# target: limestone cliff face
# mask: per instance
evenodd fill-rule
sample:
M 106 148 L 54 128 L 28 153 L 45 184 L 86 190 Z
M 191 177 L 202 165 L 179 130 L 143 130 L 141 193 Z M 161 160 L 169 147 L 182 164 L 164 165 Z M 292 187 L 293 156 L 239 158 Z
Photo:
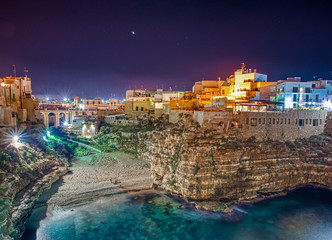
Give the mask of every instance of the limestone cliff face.
M 0 239 L 20 239 L 24 229 L 24 225 L 41 193 L 68 171 L 68 162 L 66 157 L 59 154 L 54 150 L 39 141 L 35 141 L 35 137 L 40 140 L 41 136 L 27 133 L 26 138 L 29 139 L 29 143 L 22 143 L 18 146 L 6 145 L 6 147 L 0 150 Z M 57 148 L 64 156 L 67 151 L 58 144 Z M 3 140 L 2 135 L 0 139 Z
M 199 200 L 221 201 L 230 203 L 248 200 L 257 200 L 270 194 L 277 193 L 306 184 L 320 185 L 332 189 L 332 139 L 327 136 L 316 136 L 309 139 L 292 142 L 258 142 L 253 139 L 244 140 L 236 129 L 223 133 L 223 123 L 205 125 L 201 127 L 195 122 L 188 118 L 183 120 L 179 124 L 165 130 L 159 131 L 144 135 L 141 141 L 145 142 L 146 150 L 141 153 L 140 157 L 149 159 L 151 163 L 153 176 L 156 185 L 175 194 L 179 194 L 188 199 Z

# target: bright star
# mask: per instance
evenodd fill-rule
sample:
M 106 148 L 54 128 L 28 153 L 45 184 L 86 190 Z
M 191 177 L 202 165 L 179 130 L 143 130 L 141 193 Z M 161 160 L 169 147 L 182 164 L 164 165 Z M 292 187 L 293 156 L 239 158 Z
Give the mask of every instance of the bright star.
M 135 31 L 131 31 L 131 34 L 134 35 L 135 35 Z

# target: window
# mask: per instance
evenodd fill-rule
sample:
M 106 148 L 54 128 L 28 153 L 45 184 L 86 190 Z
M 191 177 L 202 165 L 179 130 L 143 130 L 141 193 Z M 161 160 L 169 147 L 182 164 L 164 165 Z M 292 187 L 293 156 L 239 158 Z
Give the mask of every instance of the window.
M 290 119 L 288 119 L 288 124 L 290 124 Z
M 298 122 L 298 119 L 295 119 L 295 124 L 299 123 Z
M 292 92 L 297 93 L 298 91 L 298 87 L 293 87 L 293 88 Z
M 137 107 L 136 105 L 136 111 L 140 110 L 139 109 L 138 105 Z
M 246 123 L 248 126 L 249 122 L 249 118 L 246 119 Z
M 320 119 L 320 125 L 322 125 L 322 119 Z
M 305 93 L 310 93 L 310 88 L 305 88 Z
M 143 107 L 141 107 L 141 111 L 143 111 Z
M 306 125 L 308 125 L 308 119 L 306 119 Z
M 277 118 L 276 123 L 277 124 L 279 124 L 279 118 Z
M 225 94 L 225 90 L 222 90 L 222 94 Z
M 270 90 L 270 92 L 275 92 L 275 87 L 271 87 Z
M 280 124 L 283 124 L 283 119 L 280 119 Z
M 315 98 L 315 102 L 319 102 L 319 95 L 316 95 Z
M 297 101 L 297 97 L 294 93 L 293 97 L 293 101 L 296 102 Z
M 261 118 L 259 118 L 259 124 L 261 124 Z
M 304 126 L 304 119 L 299 119 L 299 126 Z
M 263 118 L 263 124 L 265 124 L 265 118 Z
M 269 118 L 269 124 L 271 124 L 271 118 Z
M 275 118 L 273 118 L 273 124 L 275 124 Z
M 255 118 L 251 118 L 251 126 L 257 126 L 257 119 Z
M 313 119 L 313 126 L 318 126 L 318 119 Z
M 309 102 L 309 97 L 308 93 L 305 97 L 305 101 L 308 102 Z
M 309 119 L 309 123 L 311 126 L 312 122 L 312 119 Z

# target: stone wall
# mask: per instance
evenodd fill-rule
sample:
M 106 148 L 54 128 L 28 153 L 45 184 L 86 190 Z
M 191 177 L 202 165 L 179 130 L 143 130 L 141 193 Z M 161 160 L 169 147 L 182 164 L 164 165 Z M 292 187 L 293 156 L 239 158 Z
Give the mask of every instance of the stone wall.
M 240 123 L 241 129 L 241 133 L 245 139 L 254 136 L 259 140 L 275 140 L 282 141 L 293 140 L 301 138 L 307 138 L 313 135 L 318 135 L 323 133 L 326 119 L 326 111 L 320 110 L 295 110 L 287 112 L 241 112 L 234 118 Z
M 270 111 L 266 112 L 239 112 L 235 113 L 228 111 L 195 111 L 175 110 L 171 110 L 169 117 L 169 121 L 172 123 L 176 123 L 182 119 L 184 115 L 189 115 L 201 125 L 209 123 L 210 124 L 221 124 L 225 127 L 221 130 L 227 132 L 232 127 L 237 127 L 240 135 L 244 140 L 253 136 L 258 140 L 263 141 L 269 140 L 288 141 L 288 140 L 293 141 L 300 138 L 307 138 L 313 135 L 323 134 L 327 112 L 323 110 L 293 110 L 285 112 L 278 111 L 274 112 Z
M 128 126 L 134 125 L 138 125 L 139 121 L 135 120 L 118 119 L 113 119 L 105 118 L 105 120 L 104 121 L 109 124 L 113 125 Z
M 190 115 L 192 116 L 194 112 L 195 111 L 183 110 L 171 110 L 169 116 L 169 122 L 174 123 L 178 122 L 181 118 L 182 119 L 183 114 L 184 115 Z

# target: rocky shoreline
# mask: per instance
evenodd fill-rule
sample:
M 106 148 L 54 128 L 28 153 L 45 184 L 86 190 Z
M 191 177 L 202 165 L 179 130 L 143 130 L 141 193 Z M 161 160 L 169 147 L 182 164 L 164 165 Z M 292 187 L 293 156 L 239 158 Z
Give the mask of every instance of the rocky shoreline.
M 27 190 L 24 190 L 24 194 L 22 198 L 15 200 L 19 202 L 19 204 L 12 207 L 11 212 L 10 222 L 7 224 L 9 231 L 7 235 L 3 236 L 5 240 L 16 239 L 20 239 L 24 231 L 24 225 L 27 219 L 30 215 L 34 206 L 38 200 L 40 195 L 46 190 L 50 188 L 52 184 L 58 180 L 59 178 L 67 173 L 68 169 L 67 167 L 52 167 L 51 172 L 45 175 L 40 179 L 36 180 Z

